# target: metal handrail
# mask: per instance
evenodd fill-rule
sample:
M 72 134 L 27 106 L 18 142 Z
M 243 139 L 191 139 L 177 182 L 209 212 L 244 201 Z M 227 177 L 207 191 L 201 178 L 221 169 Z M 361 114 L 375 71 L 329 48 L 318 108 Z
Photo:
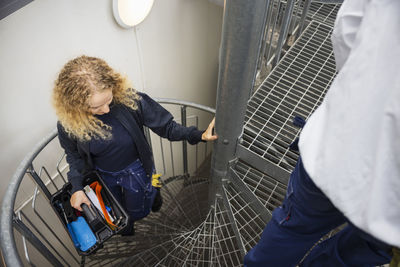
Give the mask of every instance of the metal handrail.
M 13 231 L 14 220 L 15 216 L 14 211 L 14 203 L 16 199 L 16 195 L 23 178 L 27 170 L 30 166 L 32 162 L 36 157 L 44 148 L 47 144 L 51 142 L 57 135 L 57 131 L 55 128 L 53 131 L 41 140 L 23 160 L 19 165 L 14 175 L 10 182 L 3 199 L 1 210 L 0 222 L 1 236 L 0 238 L 2 250 L 5 262 L 9 266 L 22 266 L 22 263 L 18 255 L 15 241 Z
M 263 38 L 260 50 L 257 67 L 257 72 L 260 73 L 265 68 L 270 70 L 266 70 L 267 74 L 276 66 L 280 59 L 283 48 L 288 41 L 288 37 L 292 35 L 293 41 L 298 38 L 304 28 L 306 21 L 305 21 L 310 5 L 314 0 L 268 0 L 267 16 L 264 28 Z
M 216 110 L 215 109 L 204 105 L 198 104 L 192 102 L 181 100 L 172 99 L 166 98 L 152 98 L 156 101 L 161 104 L 172 104 L 190 107 L 204 111 L 214 114 L 215 114 Z
M 22 262 L 17 250 L 13 229 L 14 227 L 18 230 L 21 226 L 20 225 L 21 221 L 16 214 L 14 210 L 14 205 L 19 188 L 24 177 L 32 166 L 32 163 L 39 154 L 58 134 L 57 129 L 54 129 L 38 143 L 34 147 L 27 155 L 19 165 L 11 180 L 3 198 L 0 215 L 0 243 L 4 259 L 7 266 L 22 266 Z M 178 105 L 182 107 L 189 107 L 210 113 L 215 114 L 215 109 L 203 105 L 180 100 L 165 98 L 155 98 L 153 99 L 162 104 L 167 104 Z M 59 261 L 53 256 L 48 256 L 48 260 L 56 265 L 60 265 Z M 43 245 L 39 240 L 39 245 L 43 246 Z M 25 237 L 22 231 L 21 234 Z M 27 239 L 31 238 L 33 237 L 31 236 Z

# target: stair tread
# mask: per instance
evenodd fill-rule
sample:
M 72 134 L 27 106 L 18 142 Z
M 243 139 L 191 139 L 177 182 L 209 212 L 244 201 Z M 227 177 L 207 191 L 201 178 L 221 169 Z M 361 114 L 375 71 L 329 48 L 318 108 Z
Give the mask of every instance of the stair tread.
M 267 222 L 262 219 L 260 214 L 252 207 L 252 203 L 247 201 L 243 193 L 232 183 L 229 183 L 223 186 L 223 188 L 227 197 L 227 201 L 229 204 L 232 211 L 236 226 L 238 227 L 238 231 L 245 250 L 246 252 L 256 245 Z
M 284 184 L 278 181 L 271 176 L 260 171 L 254 168 L 242 161 L 238 161 L 232 168 L 232 169 L 237 175 L 243 183 L 271 214 L 274 209 L 281 204 L 285 196 L 287 186 Z
M 322 101 L 336 73 L 332 46 L 330 38 L 333 27 L 313 20 L 303 33 L 260 86 L 251 98 L 248 104 L 241 144 L 244 148 L 257 154 L 260 158 L 288 171 L 292 172 L 298 157 L 298 153 L 289 149 L 289 145 L 298 137 L 301 129 L 296 127 L 291 122 L 296 115 L 307 119 Z

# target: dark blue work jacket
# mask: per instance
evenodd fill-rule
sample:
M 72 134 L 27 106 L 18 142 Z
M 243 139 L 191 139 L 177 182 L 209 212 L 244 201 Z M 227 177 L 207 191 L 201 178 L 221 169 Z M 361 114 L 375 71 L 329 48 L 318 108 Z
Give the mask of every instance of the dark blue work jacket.
M 137 110 L 133 110 L 119 103 L 113 107 L 115 110 L 115 116 L 119 122 L 123 125 L 132 137 L 139 153 L 139 157 L 148 176 L 152 176 L 153 166 L 153 156 L 149 145 L 144 134 L 143 127 L 146 126 L 160 136 L 166 138 L 171 141 L 187 140 L 191 144 L 196 144 L 201 141 L 201 136 L 203 132 L 193 126 L 189 127 L 185 127 L 175 122 L 172 115 L 165 109 L 147 95 L 143 93 L 138 93 L 140 97 Z M 80 141 L 66 133 L 59 121 L 57 124 L 59 141 L 66 153 L 66 159 L 69 165 L 68 179 L 72 185 L 72 193 L 83 189 L 83 179 L 85 172 L 95 169 L 89 147 L 89 142 Z

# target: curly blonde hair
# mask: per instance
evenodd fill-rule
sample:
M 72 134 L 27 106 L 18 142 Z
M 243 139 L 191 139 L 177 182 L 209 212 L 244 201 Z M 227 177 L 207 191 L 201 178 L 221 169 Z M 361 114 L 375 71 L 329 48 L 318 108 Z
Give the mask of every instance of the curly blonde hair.
M 88 100 L 91 95 L 95 92 L 101 92 L 105 90 L 112 90 L 113 98 L 113 102 L 117 104 L 122 104 L 134 110 L 137 110 L 137 102 L 140 98 L 136 91 L 130 85 L 127 78 L 115 71 L 103 60 L 99 58 L 85 56 L 81 56 L 67 62 L 64 66 L 55 82 L 52 99 L 59 121 L 67 133 L 72 136 L 81 141 L 90 141 L 93 137 L 98 138 L 107 139 L 111 137 L 111 127 L 105 124 L 90 112 Z

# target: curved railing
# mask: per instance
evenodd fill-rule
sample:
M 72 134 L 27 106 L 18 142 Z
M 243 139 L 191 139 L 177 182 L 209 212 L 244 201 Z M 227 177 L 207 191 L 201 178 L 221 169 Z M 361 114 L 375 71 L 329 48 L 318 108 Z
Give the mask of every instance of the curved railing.
M 64 153 L 56 141 L 57 133 L 55 129 L 39 142 L 20 164 L 12 178 L 3 199 L 1 210 L 0 229 L 0 238 L 3 255 L 7 266 L 22 266 L 26 264 L 34 264 L 31 255 L 35 255 L 35 261 L 48 262 L 53 266 L 78 265 L 84 263 L 74 250 L 73 246 L 65 240 L 69 239 L 64 228 L 56 229 L 50 222 L 52 218 L 41 214 L 40 207 L 47 205 L 43 200 L 49 200 L 54 193 L 61 188 L 66 181 L 65 174 L 67 166 Z M 175 177 L 177 172 L 186 177 L 199 169 L 199 158 L 204 161 L 209 155 L 210 150 L 207 151 L 207 142 L 196 145 L 194 151 L 188 151 L 187 141 L 170 143 L 170 157 L 166 157 L 166 150 L 161 139 L 159 145 L 154 141 L 154 137 L 147 128 L 146 135 L 152 147 L 158 173 L 161 168 L 165 177 Z M 202 123 L 201 128 L 206 127 L 216 110 L 206 106 L 185 101 L 163 98 L 154 98 L 157 102 L 167 105 L 172 105 L 180 109 L 182 125 L 200 125 L 199 117 L 206 118 Z M 54 162 L 53 150 L 63 154 L 56 162 L 56 166 L 52 171 L 42 165 L 40 169 L 33 166 L 40 165 L 40 161 L 46 161 L 46 159 L 39 159 L 40 155 L 49 148 L 51 156 L 47 160 Z M 176 151 L 180 150 L 175 144 L 182 143 L 182 152 L 177 155 Z M 203 156 L 199 155 L 199 146 L 203 146 Z M 16 235 L 20 235 L 21 241 L 17 243 Z M 40 201 L 38 197 L 41 193 L 44 198 Z M 176 159 L 182 160 L 178 165 Z M 190 107 L 191 114 L 187 114 Z M 33 188 L 33 195 L 29 194 Z M 21 253 L 26 257 L 20 257 Z M 28 209 L 30 202 L 32 206 Z M 56 218 L 54 211 L 52 215 Z M 192 123 L 187 122 L 192 119 Z M 17 230 L 18 234 L 13 230 Z

